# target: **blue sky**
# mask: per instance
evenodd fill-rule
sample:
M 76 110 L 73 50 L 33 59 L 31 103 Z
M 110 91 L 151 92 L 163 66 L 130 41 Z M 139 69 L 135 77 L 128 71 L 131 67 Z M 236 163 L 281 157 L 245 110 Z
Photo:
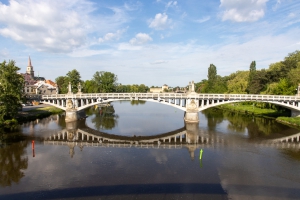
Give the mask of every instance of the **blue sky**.
M 83 80 L 91 79 L 95 71 L 107 71 L 115 73 L 118 77 L 118 82 L 124 84 L 142 84 L 160 86 L 165 83 L 171 86 L 185 86 L 190 81 L 198 82 L 207 78 L 207 69 L 212 62 L 216 66 L 218 74 L 222 76 L 228 75 L 239 70 L 248 70 L 251 62 L 255 60 L 257 64 L 257 69 L 268 68 L 269 64 L 282 60 L 290 53 L 300 49 L 300 0 L 179 0 L 175 1 L 155 0 L 126 1 L 120 0 L 15 0 L 0 0 L 0 61 L 7 60 L 16 60 L 16 65 L 21 68 L 20 72 L 25 72 L 29 55 L 36 74 L 54 80 L 59 76 L 65 76 L 67 72 L 76 69 L 80 72 Z

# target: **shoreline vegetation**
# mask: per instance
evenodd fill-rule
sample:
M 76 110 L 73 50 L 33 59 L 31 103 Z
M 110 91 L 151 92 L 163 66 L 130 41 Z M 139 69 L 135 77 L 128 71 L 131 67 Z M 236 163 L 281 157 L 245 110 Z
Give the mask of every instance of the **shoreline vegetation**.
M 31 110 L 25 111 L 19 111 L 16 118 L 15 119 L 7 120 L 1 123 L 0 124 L 0 128 L 7 129 L 13 129 L 17 127 L 20 124 L 38 119 L 40 119 L 48 117 L 54 114 L 60 114 L 64 112 L 64 111 L 58 108 L 51 106 L 46 106 L 48 107 L 43 107 L 35 108 Z
M 34 120 L 43 118 L 48 117 L 54 114 L 59 114 L 63 112 L 65 112 L 64 111 L 58 108 L 52 106 L 48 106 L 46 107 L 37 108 L 27 111 L 20 111 L 18 114 L 17 120 L 19 123 L 23 123 L 25 122 Z
M 284 124 L 298 128 L 300 128 L 300 117 L 290 117 L 290 111 L 282 110 L 276 110 L 269 108 L 258 108 L 252 105 L 244 105 L 239 103 L 236 103 L 232 104 L 227 104 L 221 105 L 216 107 L 217 109 L 226 110 L 233 112 L 237 112 L 246 115 L 274 119 L 278 122 Z

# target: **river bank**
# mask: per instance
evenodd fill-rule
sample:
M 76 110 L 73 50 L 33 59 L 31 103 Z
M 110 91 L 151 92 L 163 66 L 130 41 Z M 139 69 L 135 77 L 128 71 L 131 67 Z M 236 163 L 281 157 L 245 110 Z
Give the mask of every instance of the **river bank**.
M 63 110 L 56 108 L 52 106 L 44 105 L 40 105 L 42 106 L 33 106 L 23 107 L 21 111 L 19 111 L 17 116 L 15 119 L 7 120 L 1 123 L 0 124 L 0 128 L 7 129 L 14 129 L 19 124 L 21 124 L 25 122 L 32 121 L 34 120 L 43 118 L 48 117 L 54 114 L 59 114 L 63 112 Z
M 54 114 L 59 114 L 63 112 L 64 111 L 60 109 L 52 106 L 46 106 L 42 107 L 38 107 L 30 109 L 24 109 L 18 113 L 17 120 L 19 123 L 23 123 L 28 121 L 32 121 L 32 120 L 44 118 Z
M 226 104 L 217 107 L 218 109 L 227 110 L 233 112 L 238 112 L 247 115 L 274 119 L 278 122 L 284 124 L 298 128 L 300 128 L 300 117 L 290 117 L 291 115 L 290 111 L 284 110 L 276 110 L 268 108 L 258 108 L 252 105 L 232 104 Z

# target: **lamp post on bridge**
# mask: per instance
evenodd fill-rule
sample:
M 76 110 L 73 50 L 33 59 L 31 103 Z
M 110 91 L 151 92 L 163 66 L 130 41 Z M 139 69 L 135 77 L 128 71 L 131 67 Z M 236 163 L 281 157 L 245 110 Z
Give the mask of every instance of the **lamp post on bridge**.
M 69 82 L 68 87 L 68 93 L 67 94 L 69 95 L 73 94 L 72 89 L 71 82 Z

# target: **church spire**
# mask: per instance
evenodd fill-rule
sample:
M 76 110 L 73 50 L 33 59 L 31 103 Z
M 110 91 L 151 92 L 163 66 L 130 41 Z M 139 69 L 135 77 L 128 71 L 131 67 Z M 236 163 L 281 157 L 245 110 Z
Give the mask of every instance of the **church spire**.
M 34 75 L 33 66 L 32 67 L 30 56 L 29 56 L 27 69 L 26 72 L 28 74 L 30 74 L 31 78 L 34 79 Z
M 28 66 L 32 67 L 30 56 L 29 55 Z

